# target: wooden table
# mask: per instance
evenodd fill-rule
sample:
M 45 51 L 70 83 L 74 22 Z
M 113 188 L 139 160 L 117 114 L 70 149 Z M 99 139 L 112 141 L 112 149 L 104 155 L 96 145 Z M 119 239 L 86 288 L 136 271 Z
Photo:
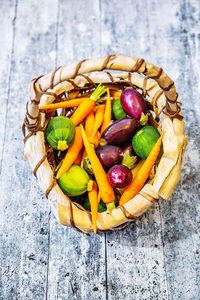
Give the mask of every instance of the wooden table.
M 139 299 L 160 299 L 200 300 L 200 203 L 199 199 L 200 161 L 199 149 L 200 141 L 199 121 L 200 111 L 200 28 L 199 24 L 200 4 L 199 0 L 168 0 L 164 1 L 152 0 L 145 1 L 135 0 L 118 1 L 78 0 L 45 0 L 41 1 L 31 0 L 0 0 L 0 7 L 0 138 L 0 216 L 0 299 L 7 300 L 20 299 L 57 299 L 61 300 L 82 299 L 90 300 L 101 299 L 118 300 Z M 27 87 L 31 79 L 40 74 L 45 74 L 60 65 L 64 65 L 84 58 L 101 56 L 112 53 L 120 53 L 142 57 L 164 68 L 177 84 L 183 111 L 187 124 L 186 129 L 189 141 L 184 161 L 182 179 L 175 191 L 171 202 L 166 203 L 162 200 L 141 218 L 124 230 L 102 234 L 89 236 L 59 225 L 50 211 L 49 206 L 27 164 L 23 159 L 23 145 L 21 129 L 27 98 Z

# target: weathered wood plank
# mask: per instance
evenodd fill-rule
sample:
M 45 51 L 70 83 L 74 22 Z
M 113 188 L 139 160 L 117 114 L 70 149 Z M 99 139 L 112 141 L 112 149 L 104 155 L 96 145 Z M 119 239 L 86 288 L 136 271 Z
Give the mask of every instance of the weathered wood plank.
M 71 228 L 65 228 L 57 223 L 54 217 L 51 214 L 50 223 L 50 251 L 48 281 L 48 299 L 106 299 L 105 269 L 105 250 L 104 235 L 88 236 Z M 89 57 L 100 56 L 100 37 L 99 14 L 99 5 L 98 1 L 78 1 L 60 1 L 58 30 L 57 61 L 57 65 L 61 65 L 66 64 Z
M 147 214 L 123 231 L 107 234 L 107 266 L 108 288 L 108 299 L 168 299 L 167 282 L 165 270 L 161 229 L 161 221 L 160 217 L 159 206 L 155 205 Z M 152 43 L 152 35 L 149 24 L 151 17 L 146 9 L 147 3 L 142 1 L 126 1 L 126 5 L 122 5 L 122 1 L 113 1 L 115 2 L 104 1 L 101 6 L 102 26 L 102 41 L 103 52 L 108 53 L 118 52 L 132 55 L 142 57 L 156 64 L 156 54 L 153 55 L 151 51 Z M 113 6 L 115 7 L 113 15 Z M 123 15 L 121 12 L 123 6 Z
M 177 83 L 181 101 L 183 104 L 183 109 L 186 119 L 186 131 L 189 137 L 189 141 L 184 161 L 184 166 L 182 174 L 182 179 L 173 196 L 172 201 L 168 204 L 161 201 L 161 210 L 163 233 L 165 259 L 169 290 L 170 299 L 192 299 L 196 300 L 200 298 L 200 258 L 199 254 L 200 242 L 199 222 L 200 218 L 199 190 L 198 183 L 200 179 L 200 175 L 199 171 L 200 165 L 200 155 L 199 146 L 200 142 L 199 123 L 200 108 L 199 93 L 200 86 L 199 81 L 200 71 L 198 66 L 200 62 L 200 36 L 199 19 L 200 7 L 198 1 L 170 1 L 170 5 L 173 9 L 167 18 L 171 20 L 170 24 L 166 22 L 157 38 L 162 40 L 161 44 L 164 44 L 164 40 L 168 40 L 170 44 L 165 50 L 163 46 L 160 53 L 161 63 L 168 65 L 169 72 L 174 78 Z M 160 22 L 162 17 L 157 14 L 152 25 Z M 161 12 L 167 11 L 165 7 L 161 5 Z M 155 29 L 155 25 L 151 27 L 153 32 Z
M 42 8 L 38 5 L 38 1 L 20 1 L 17 7 L 16 18 L 13 23 L 13 31 L 15 32 L 13 56 L 12 59 L 8 103 L 8 109 L 5 132 L 5 142 L 3 152 L 2 175 L 0 179 L 1 193 L 0 209 L 1 213 L 0 227 L 1 235 L 0 251 L 1 263 L 1 290 L 0 294 L 3 299 L 44 299 L 46 294 L 48 258 L 49 228 L 49 209 L 47 201 L 39 191 L 36 181 L 32 175 L 29 167 L 23 159 L 23 150 L 24 146 L 22 141 L 21 126 L 23 120 L 27 98 L 27 88 L 30 81 L 35 75 L 51 70 L 52 66 L 55 62 L 55 50 L 56 14 L 57 0 L 54 0 L 49 6 L 49 1 L 42 1 Z M 3 11 L 7 17 L 13 12 L 7 6 L 7 12 Z M 6 29 L 1 33 L 6 40 L 7 31 Z
M 200 141 L 199 130 L 199 67 L 200 61 L 199 2 L 186 0 L 178 1 L 172 0 L 162 2 L 155 0 L 145 2 L 128 0 L 124 6 L 124 1 L 60 1 L 59 12 L 57 8 L 57 1 L 42 1 L 42 12 L 37 0 L 28 2 L 22 1 L 16 7 L 14 1 L 1 1 L 0 41 L 5 43 L 0 50 L 0 91 L 2 104 L 0 114 L 1 121 L 0 140 L 0 156 L 3 149 L 2 175 L 0 181 L 1 190 L 0 213 L 0 263 L 1 267 L 0 288 L 0 299 L 7 299 L 102 299 L 199 299 L 200 266 L 199 253 L 200 240 L 199 233 L 199 168 L 200 164 L 199 145 Z M 53 66 L 68 63 L 81 58 L 102 55 L 115 52 L 143 56 L 166 69 L 178 85 L 186 118 L 189 143 L 184 166 L 182 180 L 173 197 L 173 201 L 169 203 L 160 202 L 160 209 L 156 206 L 128 229 L 107 234 L 105 249 L 104 235 L 88 237 L 71 229 L 60 227 L 51 214 L 49 230 L 49 207 L 22 157 L 23 147 L 21 140 L 20 126 L 23 118 L 27 92 L 26 86 L 34 76 L 51 70 Z M 5 116 L 7 107 L 4 103 L 8 100 L 7 121 Z M 57 17 L 61 21 L 56 28 Z
M 0 116 L 1 123 L 0 130 L 0 171 L 1 169 L 2 158 L 2 154 L 4 139 L 5 127 L 7 112 L 7 100 L 9 93 L 10 78 L 11 64 L 11 58 L 13 54 L 14 44 L 14 34 L 15 36 L 14 29 L 16 9 L 15 1 L 8 1 L 1 4 L 1 15 L 0 32 L 6 32 L 6 34 L 0 34 L 0 45 L 3 45 L 0 48 L 0 64 L 1 68 L 0 77 L 0 101 L 1 105 Z M 9 10 L 9 16 L 6 14 Z

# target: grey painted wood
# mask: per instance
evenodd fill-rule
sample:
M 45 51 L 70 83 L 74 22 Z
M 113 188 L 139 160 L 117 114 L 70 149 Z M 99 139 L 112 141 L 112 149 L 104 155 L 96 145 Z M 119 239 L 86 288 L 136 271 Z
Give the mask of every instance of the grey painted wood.
M 36 180 L 31 174 L 29 166 L 23 159 L 23 144 L 21 130 L 21 125 L 24 117 L 25 105 L 27 98 L 27 88 L 30 81 L 35 75 L 49 71 L 55 63 L 55 51 L 56 11 L 49 6 L 48 1 L 43 1 L 42 15 L 41 8 L 37 1 L 32 1 L 27 5 L 27 1 L 21 1 L 16 4 L 16 11 L 14 20 L 13 18 L 13 9 L 9 2 L 4 1 L 6 8 L 3 12 L 7 17 L 11 16 L 12 24 L 8 25 L 8 32 L 12 29 L 14 36 L 14 46 L 11 61 L 10 79 L 9 92 L 7 100 L 8 104 L 8 108 L 5 130 L 5 141 L 3 151 L 2 171 L 0 180 L 1 192 L 1 199 L 0 203 L 1 211 L 0 227 L 1 237 L 0 249 L 1 265 L 1 289 L 0 294 L 3 299 L 44 299 L 46 294 L 48 264 L 49 222 L 49 209 L 47 201 L 38 188 Z M 4 37 L 6 40 L 6 27 L 1 33 L 5 33 Z M 54 1 L 55 6 L 58 1 Z
M 65 228 L 58 225 L 53 216 L 51 214 L 50 223 L 50 245 L 49 249 L 50 253 L 48 279 L 48 299 L 106 299 L 105 254 L 105 242 L 104 235 L 90 236 L 78 232 L 74 229 Z M 74 2 L 72 1 L 61 1 L 59 7 L 58 29 L 57 52 L 57 65 L 63 65 L 86 57 L 99 56 L 100 41 L 99 5 L 98 1 L 79 1 Z M 66 17 L 68 21 L 64 27 L 66 21 Z
M 161 202 L 161 210 L 165 258 L 169 290 L 170 299 L 200 299 L 200 254 L 199 256 L 200 240 L 199 223 L 200 217 L 199 188 L 198 183 L 200 179 L 200 175 L 199 171 L 200 165 L 200 155 L 199 146 L 200 142 L 199 121 L 199 109 L 200 105 L 199 96 L 199 81 L 200 71 L 199 67 L 200 55 L 200 36 L 199 19 L 200 7 L 198 1 L 180 1 L 173 11 L 172 21 L 174 20 L 165 32 L 162 33 L 163 39 L 167 39 L 173 41 L 172 47 L 168 48 L 164 53 L 160 53 L 161 64 L 164 60 L 169 69 L 169 73 L 173 74 L 173 70 L 175 70 L 175 77 L 181 97 L 183 108 L 187 123 L 185 128 L 189 138 L 187 150 L 184 161 L 184 165 L 182 179 L 173 196 L 173 200 L 168 204 Z M 169 56 L 173 57 L 172 63 L 168 64 Z M 152 30 L 156 29 L 152 26 Z
M 13 54 L 14 44 L 14 31 L 13 24 L 15 20 L 15 13 L 16 13 L 14 1 L 8 1 L 7 3 L 3 2 L 1 6 L 1 15 L 0 32 L 7 32 L 7 37 L 3 34 L 0 35 L 0 45 L 4 45 L 0 49 L 0 64 L 1 68 L 0 77 L 0 99 L 1 103 L 0 118 L 1 122 L 0 133 L 0 170 L 1 168 L 2 156 L 5 133 L 5 126 L 7 111 L 7 100 L 9 92 L 10 80 L 11 62 L 11 58 Z M 7 12 L 8 4 L 10 7 L 9 11 L 10 13 L 8 18 Z
M 161 226 L 161 218 L 158 205 L 155 205 L 147 214 L 123 231 L 107 234 L 107 261 L 108 293 L 109 299 L 168 299 L 168 291 L 163 249 Z M 150 18 L 148 7 L 148 2 L 142 1 L 127 1 L 122 13 L 120 13 L 122 3 L 119 1 L 112 2 L 108 1 L 103 1 L 101 6 L 102 28 L 102 43 L 103 51 L 107 53 L 119 52 L 146 58 L 155 63 L 156 62 L 156 52 L 154 55 L 151 50 L 152 46 L 152 37 L 150 33 Z M 112 13 L 114 5 L 116 13 Z
M 0 112 L 0 159 L 1 169 L 0 186 L 1 190 L 0 197 L 0 299 L 118 299 L 184 299 L 200 300 L 199 213 L 199 173 L 200 161 L 199 146 L 200 142 L 199 127 L 200 105 L 199 106 L 200 48 L 199 15 L 200 9 L 198 0 L 168 0 L 161 3 L 157 0 L 143 1 L 107 1 L 69 1 L 43 1 L 42 8 L 36 0 L 16 1 L 0 1 L 0 43 L 5 45 L 0 48 L 0 100 L 2 104 Z M 32 177 L 28 164 L 23 160 L 23 146 L 20 128 L 24 114 L 24 109 L 27 98 L 27 85 L 33 77 L 51 70 L 57 65 L 63 65 L 83 58 L 103 55 L 114 52 L 142 56 L 163 67 L 176 82 L 180 93 L 187 124 L 187 131 L 189 142 L 184 165 L 182 179 L 173 196 L 173 200 L 169 203 L 160 202 L 141 218 L 124 230 L 93 236 L 88 236 L 71 229 L 60 226 L 49 211 L 48 202 L 39 190 L 36 179 Z

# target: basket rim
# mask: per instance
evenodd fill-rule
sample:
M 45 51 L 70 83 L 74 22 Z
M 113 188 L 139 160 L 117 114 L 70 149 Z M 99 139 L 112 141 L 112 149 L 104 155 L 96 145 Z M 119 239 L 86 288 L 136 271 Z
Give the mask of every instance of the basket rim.
M 40 76 L 32 81 L 30 85 L 29 94 L 30 99 L 26 107 L 26 113 L 23 128 L 25 147 L 25 156 L 31 165 L 33 172 L 38 178 L 40 185 L 49 199 L 52 210 L 57 218 L 63 225 L 74 226 L 85 232 L 89 232 L 92 230 L 91 217 L 89 212 L 84 210 L 87 221 L 81 223 L 78 213 L 80 209 L 71 199 L 62 193 L 49 169 L 47 157 L 44 147 L 44 128 L 45 118 L 44 113 L 39 112 L 39 103 L 45 104 L 52 103 L 63 90 L 68 91 L 82 87 L 89 83 L 90 84 L 98 83 L 98 81 L 111 84 L 115 84 L 121 82 L 125 82 L 136 86 L 151 98 L 153 103 L 153 110 L 159 114 L 161 124 L 165 124 L 164 127 L 166 139 L 169 133 L 167 128 L 174 125 L 180 132 L 176 133 L 176 128 L 173 129 L 174 141 L 176 144 L 176 153 L 173 164 L 168 172 L 168 177 L 173 170 L 180 172 L 182 158 L 186 143 L 186 139 L 184 133 L 184 122 L 183 117 L 180 113 L 180 105 L 178 101 L 178 95 L 174 83 L 164 71 L 140 58 L 133 58 L 128 56 L 116 55 L 109 55 L 103 58 L 97 59 L 83 60 L 76 64 L 72 64 L 65 67 L 59 67 L 52 72 L 46 75 Z M 118 206 L 115 210 L 110 213 L 98 213 L 98 226 L 99 230 L 115 229 L 115 228 L 133 220 L 144 212 L 156 202 L 158 201 L 160 193 L 158 187 L 148 182 L 139 193 L 132 199 L 122 206 Z M 43 174 L 49 175 L 49 186 L 45 190 L 41 180 Z M 105 71 L 108 69 L 127 72 L 121 75 Z M 39 159 L 35 154 L 35 150 L 40 143 L 40 152 Z M 172 192 L 177 182 L 179 178 L 177 178 L 173 185 Z M 131 209 L 135 204 L 135 210 Z M 166 183 L 167 176 L 163 182 Z M 141 74 L 146 75 L 143 78 Z M 139 75 L 134 74 L 139 72 Z M 181 135 L 181 141 L 179 141 Z

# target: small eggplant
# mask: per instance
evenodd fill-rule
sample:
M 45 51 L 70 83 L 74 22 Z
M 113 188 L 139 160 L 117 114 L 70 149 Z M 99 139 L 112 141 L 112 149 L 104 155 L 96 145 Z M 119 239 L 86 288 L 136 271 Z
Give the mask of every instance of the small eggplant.
M 127 153 L 131 156 L 134 156 L 135 154 L 134 150 L 133 149 L 132 143 L 130 142 L 127 143 L 121 147 L 121 149 L 123 153 Z
M 96 149 L 96 153 L 100 160 L 104 168 L 109 168 L 116 164 L 119 164 L 122 160 L 122 152 L 120 148 L 116 146 L 110 145 L 108 145 L 104 147 L 99 147 Z
M 141 116 L 144 120 L 144 115 L 146 112 L 146 106 L 143 98 L 141 94 L 135 89 L 131 88 L 128 88 L 124 90 L 121 95 L 121 104 L 124 110 L 129 116 L 134 118 L 139 121 L 141 118 Z
M 107 144 L 117 145 L 121 145 L 125 143 L 131 139 L 138 128 L 138 123 L 136 119 L 132 118 L 124 118 L 119 120 L 118 120 L 113 123 L 103 132 L 102 137 L 100 144 L 101 146 L 105 146 Z
M 131 184 L 130 183 L 132 179 L 132 174 L 128 167 L 127 167 L 123 165 L 115 165 L 108 171 L 108 175 L 107 175 L 111 185 L 114 187 L 119 188 L 123 188 L 129 184 Z

